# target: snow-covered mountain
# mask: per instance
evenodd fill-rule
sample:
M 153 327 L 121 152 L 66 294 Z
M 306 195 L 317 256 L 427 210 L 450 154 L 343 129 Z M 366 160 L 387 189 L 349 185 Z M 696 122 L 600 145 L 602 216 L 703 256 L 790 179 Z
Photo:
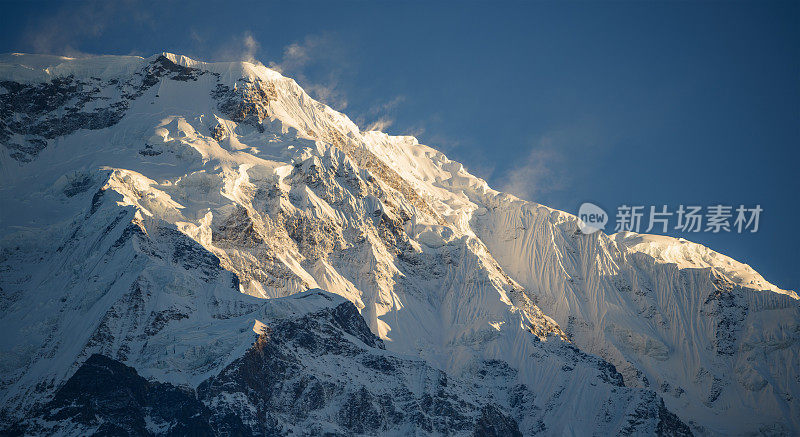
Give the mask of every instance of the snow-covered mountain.
M 551 435 L 800 433 L 800 307 L 797 295 L 769 283 L 749 267 L 694 243 L 644 234 L 580 234 L 575 216 L 496 191 L 439 152 L 410 138 L 362 131 L 345 116 L 310 98 L 294 81 L 264 67 L 246 63 L 205 63 L 166 53 L 148 58 L 105 56 L 81 59 L 15 54 L 0 56 L 0 282 L 0 428 L 22 433 L 262 433 Z

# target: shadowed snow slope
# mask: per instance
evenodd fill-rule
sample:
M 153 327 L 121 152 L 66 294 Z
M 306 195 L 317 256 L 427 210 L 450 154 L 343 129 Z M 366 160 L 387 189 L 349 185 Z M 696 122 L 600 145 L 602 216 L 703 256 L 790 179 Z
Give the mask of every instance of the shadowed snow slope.
M 246 63 L 205 63 L 166 53 L 148 58 L 105 56 L 82 59 L 14 54 L 0 56 L 0 323 L 0 385 L 2 426 L 19 431 L 83 434 L 117 423 L 127 432 L 182 433 L 189 429 L 234 432 L 286 433 L 302 429 L 333 433 L 670 434 L 699 434 L 798 433 L 800 311 L 796 294 L 773 286 L 747 266 L 694 243 L 643 235 L 581 235 L 574 216 L 495 191 L 439 152 L 410 138 L 362 131 L 345 116 L 310 98 L 294 81 L 264 67 Z M 131 392 L 150 393 L 131 400 L 139 408 L 127 415 L 112 409 L 120 391 L 81 385 L 107 374 L 124 374 Z M 97 390 L 98 399 L 111 399 L 90 417 L 81 413 L 81 390 Z M 156 408 L 165 396 L 177 399 L 193 414 L 172 417 Z

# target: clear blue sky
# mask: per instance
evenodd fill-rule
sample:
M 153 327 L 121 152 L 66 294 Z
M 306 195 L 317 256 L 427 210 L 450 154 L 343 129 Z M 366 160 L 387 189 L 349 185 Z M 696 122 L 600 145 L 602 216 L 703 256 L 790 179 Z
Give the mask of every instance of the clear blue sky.
M 44 52 L 58 54 L 151 54 L 167 50 L 206 60 L 253 58 L 276 65 L 320 99 L 346 113 L 363 127 L 381 123 L 390 134 L 416 134 L 422 142 L 440 149 L 498 188 L 506 188 L 532 200 L 574 213 L 583 201 L 593 201 L 613 213 L 618 205 L 741 204 L 762 206 L 761 229 L 757 234 L 675 234 L 704 244 L 751 265 L 779 287 L 800 290 L 798 220 L 800 216 L 798 172 L 800 137 L 800 4 L 796 2 L 678 2 L 546 3 L 298 2 L 286 4 L 127 1 L 120 3 L 42 2 L 0 3 L 0 52 Z

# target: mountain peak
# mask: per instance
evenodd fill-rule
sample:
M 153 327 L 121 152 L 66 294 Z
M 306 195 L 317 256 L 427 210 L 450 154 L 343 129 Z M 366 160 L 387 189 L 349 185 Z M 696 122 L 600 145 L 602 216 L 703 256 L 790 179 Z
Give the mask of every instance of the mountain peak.
M 207 63 L 164 52 L 148 58 L 129 56 L 60 57 L 12 54 L 0 56 L 0 272 L 0 327 L 13 334 L 0 341 L 1 419 L 33 412 L 94 353 L 131 367 L 143 378 L 193 389 L 215 377 L 250 393 L 248 375 L 278 371 L 256 359 L 266 356 L 285 364 L 292 389 L 275 395 L 280 399 L 310 390 L 308 425 L 321 429 L 332 421 L 330 402 L 342 402 L 374 419 L 366 429 L 380 429 L 385 423 L 429 433 L 443 428 L 423 412 L 436 409 L 433 399 L 393 377 L 392 369 L 409 369 L 405 377 L 441 388 L 463 377 L 483 383 L 502 404 L 487 406 L 468 395 L 454 419 L 471 431 L 476 423 L 513 424 L 523 433 L 654 433 L 665 423 L 690 423 L 701 434 L 766 429 L 792 433 L 800 429 L 797 385 L 785 377 L 786 363 L 797 362 L 800 310 L 796 299 L 774 290 L 754 272 L 698 245 L 637 235 L 580 234 L 575 216 L 493 190 L 458 163 L 413 138 L 361 131 L 348 117 L 310 98 L 297 83 L 264 66 L 243 62 Z M 272 405 L 262 399 L 242 401 L 221 391 L 213 401 L 228 411 Z M 359 386 L 338 383 L 341 368 L 369 370 L 370 383 Z M 286 332 L 281 349 L 263 337 L 255 350 L 252 343 L 279 319 Z M 380 408 L 386 396 L 409 400 L 408 418 Z M 334 324 L 303 325 L 315 311 L 330 315 Z M 327 399 L 325 385 L 315 388 L 314 377 L 336 382 L 337 395 Z M 358 352 L 377 336 L 386 352 Z M 719 277 L 721 272 L 744 281 L 740 288 Z M 280 416 L 273 421 L 298 426 L 297 418 Z M 302 379 L 304 359 L 318 363 Z M 336 314 L 334 303 L 346 301 L 347 314 Z M 410 404 L 428 401 L 421 416 Z M 339 418 L 346 430 L 362 425 Z

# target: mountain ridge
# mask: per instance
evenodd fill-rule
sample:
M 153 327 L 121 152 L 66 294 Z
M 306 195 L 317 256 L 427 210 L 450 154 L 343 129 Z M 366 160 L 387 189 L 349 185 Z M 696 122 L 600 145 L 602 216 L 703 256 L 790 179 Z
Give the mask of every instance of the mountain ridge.
M 111 258 L 146 255 L 148 262 L 133 283 L 167 284 L 177 303 L 149 314 L 120 316 L 132 304 L 128 296 L 111 306 L 93 329 L 99 340 L 83 350 L 101 347 L 151 378 L 173 382 L 148 355 L 159 350 L 149 343 L 163 334 L 162 347 L 168 347 L 170 335 L 146 330 L 194 322 L 197 302 L 183 298 L 194 272 L 182 284 L 170 279 L 176 270 L 233 272 L 233 279 L 210 279 L 209 297 L 248 306 L 224 292 L 232 285 L 255 298 L 283 298 L 310 288 L 325 288 L 353 302 L 369 327 L 394 352 L 418 357 L 453 376 L 467 371 L 475 361 L 499 359 L 515 369 L 517 378 L 557 405 L 585 408 L 583 425 L 568 422 L 569 412 L 550 412 L 547 429 L 586 430 L 598 400 L 574 398 L 581 387 L 612 403 L 617 388 L 602 389 L 549 377 L 541 364 L 561 362 L 563 372 L 597 372 L 581 358 L 570 358 L 568 341 L 618 367 L 633 398 L 655 391 L 698 433 L 725 433 L 746 425 L 741 413 L 762 404 L 765 418 L 754 428 L 788 433 L 799 428 L 790 411 L 797 410 L 792 368 L 798 357 L 797 302 L 791 292 L 752 293 L 732 271 L 707 265 L 695 272 L 671 266 L 603 234 L 580 235 L 575 216 L 498 192 L 437 151 L 412 138 L 360 131 L 347 117 L 309 98 L 294 81 L 264 67 L 246 63 L 204 64 L 178 55 L 164 54 L 143 58 L 71 60 L 43 70 L 54 59 L 35 59 L 38 70 L 16 66 L 24 56 L 0 56 L 0 110 L 2 114 L 0 163 L 3 186 L 30 185 L 33 189 L 1 190 L 2 203 L 31 214 L 0 214 L 4 269 L 23 273 L 3 280 L 3 326 L 21 332 L 21 309 L 38 305 L 25 297 L 39 277 L 21 266 L 42 250 L 31 247 L 32 218 L 48 217 L 58 240 L 75 247 L 73 257 L 90 259 L 103 246 Z M 113 289 L 120 281 L 79 262 L 63 273 L 74 281 L 97 276 Z M 30 352 L 31 343 L 3 344 L 17 361 L 49 362 L 48 353 Z M 58 227 L 76 227 L 98 243 L 81 249 L 75 237 L 58 235 Z M 193 355 L 176 351 L 171 366 L 185 374 Z M 128 339 L 104 320 L 131 327 L 149 340 Z M 119 246 L 102 236 L 105 228 L 128 236 Z M 95 128 L 70 130 L 72 120 L 99 120 Z M 15 387 L 25 386 L 19 381 L 3 381 L 4 404 Z M 59 364 L 63 379 L 75 366 L 74 356 Z M 181 255 L 163 245 L 185 240 L 187 249 Z M 45 100 L 30 106 L 22 97 L 48 94 Z M 46 254 L 54 261 L 65 259 L 59 246 Z M 62 214 L 37 214 L 36 208 L 63 209 Z M 37 328 L 55 352 L 65 350 Z M 220 361 L 233 359 L 243 351 L 239 345 Z M 675 363 L 693 355 L 685 373 Z M 143 352 L 117 355 L 135 343 Z M 17 253 L 8 249 L 19 243 L 29 247 Z M 92 155 L 84 158 L 74 152 L 88 148 Z M 608 382 L 588 376 L 599 387 Z M 38 321 L 35 326 L 66 323 Z M 8 359 L 4 369 L 19 368 Z M 117 255 L 120 246 L 133 255 Z M 49 172 L 60 177 L 34 177 Z M 55 290 L 52 301 L 64 298 Z

